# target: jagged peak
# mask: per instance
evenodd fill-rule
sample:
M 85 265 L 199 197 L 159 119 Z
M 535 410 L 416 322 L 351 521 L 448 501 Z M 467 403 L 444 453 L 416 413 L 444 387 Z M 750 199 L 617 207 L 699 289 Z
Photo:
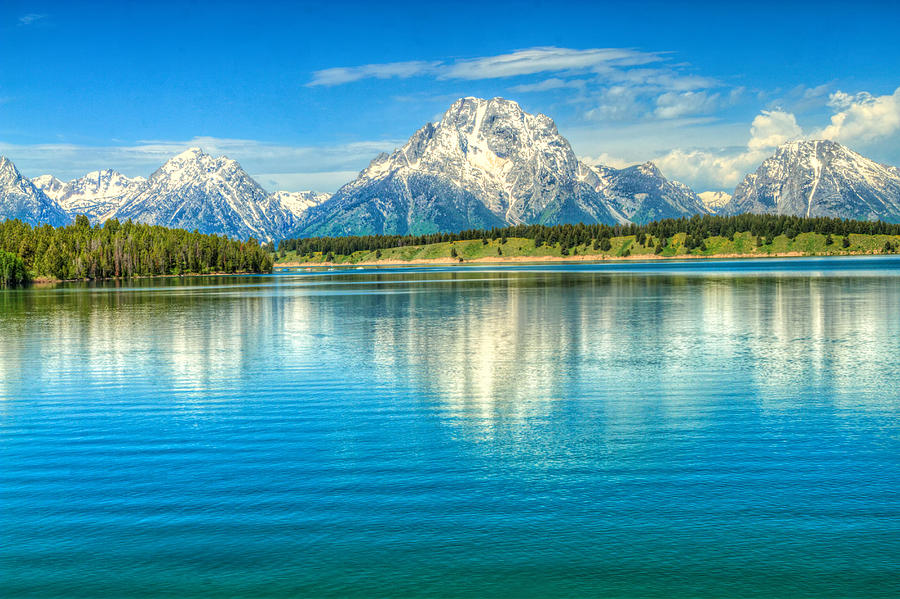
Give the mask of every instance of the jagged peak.
M 238 162 L 225 156 L 215 157 L 205 152 L 200 147 L 193 147 L 174 156 L 168 160 L 152 175 L 150 179 L 165 174 L 171 175 L 181 172 L 198 176 L 204 173 L 211 173 L 229 170 L 243 169 Z
M 500 97 L 488 99 L 473 97 L 464 97 L 454 102 L 443 115 L 440 122 L 440 126 L 475 130 L 480 129 L 484 124 L 484 117 L 489 111 L 493 116 L 502 115 L 507 115 L 516 120 L 524 119 L 527 114 L 517 102 Z M 536 118 L 549 118 L 542 115 L 530 115 Z
M 646 161 L 646 162 L 629 167 L 645 175 L 661 178 L 664 178 L 663 174 L 654 162 L 650 161 Z
M 18 174 L 18 170 L 14 164 L 11 160 L 4 156 L 0 156 L 0 170 L 10 170 L 14 171 Z
M 834 151 L 849 151 L 849 149 L 837 142 L 830 140 L 802 139 L 794 139 L 786 142 L 777 147 L 775 151 L 776 156 L 787 154 L 807 154 L 816 153 L 821 148 Z
M 48 185 L 54 183 L 62 184 L 65 183 L 53 175 L 49 174 L 45 174 L 33 178 L 32 180 L 35 184 L 42 185 Z
M 190 159 L 194 159 L 210 155 L 204 152 L 201 148 L 197 146 L 193 146 L 174 156 L 170 160 L 180 159 L 181 160 Z

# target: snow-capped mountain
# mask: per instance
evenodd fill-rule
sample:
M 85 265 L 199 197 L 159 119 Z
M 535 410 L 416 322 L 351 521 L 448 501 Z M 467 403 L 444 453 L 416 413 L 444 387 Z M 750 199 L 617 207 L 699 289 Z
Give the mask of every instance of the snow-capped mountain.
M 309 209 L 322 203 L 330 198 L 333 194 L 311 191 L 301 191 L 295 192 L 277 191 L 272 194 L 274 200 L 278 202 L 282 207 L 298 218 L 303 216 Z
M 788 142 L 778 148 L 773 156 L 764 161 L 755 173 L 749 174 L 736 189 L 732 200 L 721 211 L 728 214 L 750 213 L 772 213 L 801 216 L 825 216 L 865 220 L 879 219 L 891 222 L 900 222 L 900 172 L 897 168 L 876 163 L 833 141 L 815 140 Z
M 603 165 L 587 166 L 596 178 L 582 171 L 581 178 L 591 183 L 597 192 L 601 193 L 617 212 L 630 222 L 641 224 L 664 218 L 676 218 L 709 212 L 698 195 L 687 186 L 679 182 L 666 179 L 656 165 L 650 162 L 621 169 L 617 169 Z
M 295 225 L 293 213 L 249 176 L 237 162 L 226 157 L 213 157 L 197 148 L 192 148 L 172 158 L 150 176 L 143 188 L 124 202 L 120 207 L 107 214 L 107 218 L 131 219 L 137 222 L 188 229 L 198 229 L 204 233 L 216 233 L 238 238 L 254 237 L 264 240 L 283 238 Z
M 594 222 L 615 223 L 623 220 L 595 189 L 577 177 L 581 166 L 567 140 L 561 136 L 550 117 L 525 113 L 517 103 L 499 98 L 486 100 L 469 97 L 456 101 L 437 124 L 427 124 L 414 134 L 405 145 L 390 154 L 381 154 L 353 181 L 344 186 L 329 200 L 309 211 L 298 233 L 303 236 L 388 233 L 416 233 L 502 226 L 524 223 Z
M 78 214 L 85 214 L 93 220 L 104 221 L 109 213 L 115 210 L 146 187 L 148 181 L 142 177 L 129 178 L 111 169 L 91 172 L 80 178 L 64 183 L 50 175 L 44 175 L 33 179 L 34 184 L 43 190 L 46 195 L 57 202 L 66 213 L 73 217 Z
M 721 208 L 729 203 L 733 196 L 723 191 L 705 191 L 698 194 L 699 197 L 708 211 L 712 213 L 718 212 Z
M 8 219 L 19 219 L 32 225 L 49 224 L 56 226 L 67 224 L 70 220 L 69 216 L 59 207 L 57 203 L 36 187 L 32 181 L 22 175 L 11 161 L 4 157 L 0 157 L 0 221 Z

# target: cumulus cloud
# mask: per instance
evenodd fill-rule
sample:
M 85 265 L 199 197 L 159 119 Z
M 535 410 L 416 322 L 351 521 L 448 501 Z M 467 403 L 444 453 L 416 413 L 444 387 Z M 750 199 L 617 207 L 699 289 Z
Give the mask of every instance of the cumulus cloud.
M 389 78 L 408 78 L 427 75 L 440 79 L 479 80 L 556 72 L 601 70 L 613 67 L 629 67 L 663 60 L 659 54 L 623 48 L 578 49 L 551 47 L 527 48 L 500 55 L 450 61 L 414 61 L 372 64 L 359 66 L 330 68 L 316 71 L 307 86 L 333 86 L 370 78 L 384 79 Z
M 829 125 L 814 133 L 814 137 L 829 139 L 849 144 L 862 144 L 893 136 L 900 130 L 900 88 L 897 88 L 892 95 L 874 96 L 866 92 L 861 92 L 851 95 L 840 90 L 830 95 L 828 105 L 838 111 L 831 117 Z
M 758 152 L 745 151 L 729 154 L 718 154 L 709 151 L 697 150 L 685 151 L 678 148 L 654 160 L 654 161 L 665 174 L 679 180 L 691 182 L 696 185 L 718 189 L 733 189 L 747 173 L 766 155 Z
M 802 136 L 802 129 L 798 124 L 794 114 L 776 110 L 762 112 L 753 119 L 750 129 L 750 139 L 747 146 L 750 151 L 762 151 L 777 147 L 787 141 Z
M 655 160 L 660 168 L 666 173 L 680 180 L 688 181 L 696 185 L 718 189 L 732 189 L 778 146 L 790 140 L 802 137 L 804 133 L 792 113 L 774 110 L 763 111 L 754 118 L 750 127 L 750 136 L 746 147 L 726 149 L 718 151 L 674 149 Z

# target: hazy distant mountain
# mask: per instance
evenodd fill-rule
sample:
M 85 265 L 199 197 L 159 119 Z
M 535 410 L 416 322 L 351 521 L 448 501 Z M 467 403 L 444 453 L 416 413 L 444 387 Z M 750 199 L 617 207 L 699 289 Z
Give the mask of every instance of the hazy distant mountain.
M 312 191 L 301 191 L 295 192 L 277 191 L 272 194 L 274 200 L 278 202 L 282 207 L 290 212 L 297 218 L 303 217 L 309 209 L 322 203 L 332 197 L 332 194 Z
M 596 176 L 596 180 L 586 179 L 593 182 L 595 189 L 603 195 L 616 211 L 629 221 L 640 224 L 665 218 L 677 218 L 705 213 L 707 209 L 696 193 L 687 186 L 679 182 L 667 180 L 653 162 L 647 162 L 642 164 L 620 169 L 599 165 L 589 167 Z
M 65 183 L 50 175 L 44 175 L 33 179 L 34 184 L 42 189 L 48 197 L 56 201 L 65 212 L 71 216 L 84 213 L 93 220 L 103 221 L 108 214 L 118 208 L 131 198 L 141 192 L 147 185 L 147 181 L 144 177 L 129 178 L 113 170 L 108 169 L 89 173 L 84 176 Z
M 122 220 L 129 219 L 139 222 L 189 229 L 198 229 L 204 233 L 216 233 L 238 238 L 254 237 L 264 240 L 283 238 L 294 226 L 294 215 L 247 174 L 236 161 L 223 157 L 215 158 L 197 148 L 192 148 L 172 158 L 151 175 L 141 190 L 106 216 Z
M 32 181 L 22 175 L 11 161 L 4 157 L 0 157 L 0 221 L 8 219 L 19 219 L 32 225 L 47 224 L 58 226 L 68 223 L 70 219 L 57 203 L 36 187 Z
M 795 141 L 784 144 L 753 173 L 748 175 L 736 189 L 732 200 L 721 211 L 728 214 L 750 213 L 771 213 L 802 216 L 826 216 L 866 220 L 879 219 L 891 222 L 900 222 L 900 170 L 874 162 L 833 141 Z
M 722 191 L 706 191 L 698 194 L 699 197 L 708 211 L 715 213 L 717 212 L 731 201 L 732 195 Z

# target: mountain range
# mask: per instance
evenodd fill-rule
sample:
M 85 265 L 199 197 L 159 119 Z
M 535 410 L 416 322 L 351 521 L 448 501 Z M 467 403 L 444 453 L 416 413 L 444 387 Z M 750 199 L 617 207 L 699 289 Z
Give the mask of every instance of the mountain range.
M 194 147 L 173 157 L 148 177 L 129 178 L 113 170 L 99 170 L 66 183 L 48 174 L 29 180 L 6 158 L 0 158 L 0 219 L 17 218 L 33 224 L 63 225 L 81 213 L 98 223 L 113 218 L 263 240 L 325 235 L 378 234 L 417 234 L 526 224 L 593 223 L 645 223 L 652 220 L 704 214 L 770 213 L 900 221 L 900 170 L 874 162 L 833 141 L 795 141 L 786 143 L 741 182 L 732 195 L 722 192 L 696 193 L 686 185 L 667 179 L 651 161 L 622 169 L 581 161 L 548 116 L 524 112 L 516 102 L 498 98 L 488 100 L 468 97 L 454 102 L 437 123 L 427 123 L 394 152 L 377 156 L 359 175 L 332 195 L 313 192 L 266 192 L 237 162 L 226 157 L 213 157 Z

